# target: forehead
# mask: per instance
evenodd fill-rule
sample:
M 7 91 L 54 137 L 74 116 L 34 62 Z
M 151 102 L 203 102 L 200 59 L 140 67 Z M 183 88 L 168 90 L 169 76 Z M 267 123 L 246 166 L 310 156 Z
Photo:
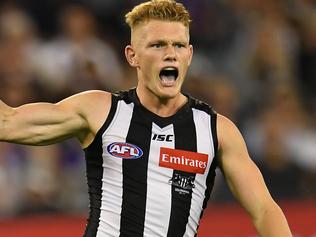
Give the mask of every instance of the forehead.
M 189 41 L 189 29 L 183 23 L 175 21 L 152 20 L 147 21 L 136 26 L 132 30 L 132 41 L 135 40 L 149 41 L 156 40 L 187 41 Z

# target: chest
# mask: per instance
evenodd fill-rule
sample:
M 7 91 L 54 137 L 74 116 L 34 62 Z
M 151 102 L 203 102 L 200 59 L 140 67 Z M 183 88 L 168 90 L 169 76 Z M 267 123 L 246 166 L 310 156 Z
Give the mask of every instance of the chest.
M 139 182 L 143 182 L 149 178 L 165 184 L 175 184 L 180 183 L 184 187 L 189 187 L 194 186 L 193 181 L 195 181 L 197 175 L 202 180 L 206 179 L 208 173 L 214 158 L 214 150 L 210 125 L 210 115 L 203 112 L 193 110 L 182 116 L 182 117 L 166 119 L 163 122 L 156 119 L 150 119 L 140 112 L 128 107 L 122 108 L 121 106 L 118 110 L 111 124 L 102 137 L 103 149 L 103 158 L 108 167 L 116 167 L 116 169 L 124 169 L 124 167 L 131 172 L 124 172 L 132 179 L 140 173 L 143 180 L 139 179 Z

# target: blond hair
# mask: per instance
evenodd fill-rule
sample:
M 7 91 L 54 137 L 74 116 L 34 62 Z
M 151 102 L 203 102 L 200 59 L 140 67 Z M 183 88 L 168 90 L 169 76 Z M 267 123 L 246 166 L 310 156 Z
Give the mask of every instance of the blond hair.
M 153 0 L 146 2 L 142 3 L 134 7 L 130 12 L 125 15 L 125 22 L 129 25 L 131 29 L 140 24 L 152 19 L 157 20 L 174 21 L 183 23 L 187 27 L 189 27 L 191 21 L 189 12 L 187 10 L 184 5 L 173 0 Z

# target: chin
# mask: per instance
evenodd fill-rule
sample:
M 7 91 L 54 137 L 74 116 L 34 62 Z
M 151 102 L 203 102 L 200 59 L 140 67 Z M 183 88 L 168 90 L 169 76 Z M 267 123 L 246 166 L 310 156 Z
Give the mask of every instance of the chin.
M 164 99 L 172 99 L 176 97 L 180 94 L 180 91 L 179 90 L 171 89 L 172 90 L 168 89 L 167 90 L 165 89 L 163 90 L 162 90 L 157 93 L 159 98 Z

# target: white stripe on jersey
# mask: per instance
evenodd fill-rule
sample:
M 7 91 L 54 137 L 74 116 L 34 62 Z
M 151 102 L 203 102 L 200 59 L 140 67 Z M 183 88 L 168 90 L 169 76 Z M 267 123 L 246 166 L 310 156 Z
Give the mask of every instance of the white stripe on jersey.
M 209 159 L 207 166 L 206 171 L 209 171 L 212 160 L 209 160 L 214 156 L 213 137 L 212 139 L 211 126 L 210 115 L 203 111 L 199 110 L 193 108 L 193 118 L 196 129 L 197 141 L 197 152 L 199 153 L 208 154 Z M 197 228 L 199 223 L 200 217 L 203 207 L 203 202 L 205 198 L 205 191 L 207 188 L 205 180 L 209 172 L 205 172 L 205 174 L 196 174 L 195 180 L 194 185 L 195 183 L 195 188 L 191 189 L 193 190 L 191 203 L 190 214 L 188 222 L 186 227 L 186 231 L 183 237 L 190 237 L 195 236 L 195 232 Z M 211 154 L 209 153 L 210 149 L 212 152 Z M 194 205 L 198 203 L 202 205 Z
M 107 146 L 113 142 L 125 142 L 129 128 L 133 112 L 134 104 L 127 104 L 122 100 L 118 102 L 116 113 L 111 123 L 102 136 L 103 150 L 103 167 L 102 190 L 102 201 L 99 225 L 96 237 L 107 237 L 111 236 L 116 237 L 120 235 L 119 231 L 120 229 L 120 217 L 122 201 L 123 180 L 122 173 L 122 159 L 111 156 L 107 151 Z M 118 134 L 122 135 L 119 137 L 116 135 Z M 114 124 L 115 122 L 115 126 L 111 126 Z
M 159 161 L 160 147 L 174 148 L 174 129 L 172 124 L 167 126 L 168 127 L 161 128 L 153 122 L 152 129 L 152 139 L 154 134 L 158 134 L 173 135 L 173 142 L 159 141 L 151 139 L 151 141 L 149 157 L 147 185 L 147 193 L 148 193 L 146 201 L 146 209 L 145 220 L 144 237 L 163 237 L 167 236 L 168 229 L 169 225 L 169 221 L 171 209 L 171 186 L 167 183 L 173 174 L 173 170 L 161 167 L 159 167 Z M 165 178 L 162 179 L 168 184 L 161 184 L 162 180 L 161 176 Z

